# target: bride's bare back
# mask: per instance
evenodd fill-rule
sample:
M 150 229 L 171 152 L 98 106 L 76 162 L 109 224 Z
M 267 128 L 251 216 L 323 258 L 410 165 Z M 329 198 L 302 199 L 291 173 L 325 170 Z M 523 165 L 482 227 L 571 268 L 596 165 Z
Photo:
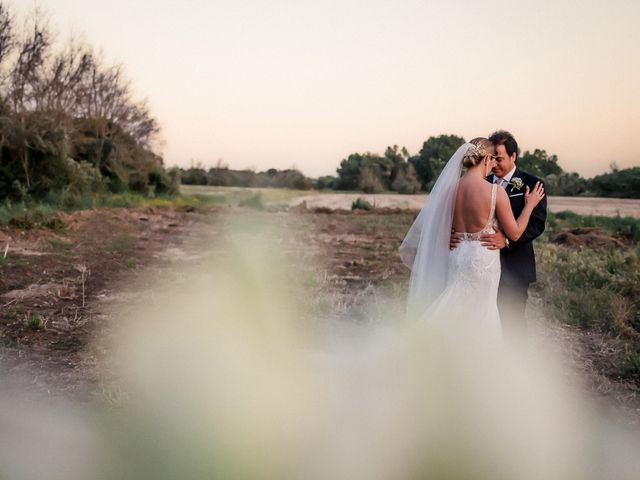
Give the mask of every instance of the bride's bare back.
M 473 175 L 464 175 L 459 181 L 455 202 L 453 220 L 453 227 L 456 232 L 461 232 L 474 233 L 482 231 L 487 223 L 491 208 L 492 184 L 483 179 Z
M 489 225 L 492 201 L 492 190 L 495 186 L 485 180 L 483 176 L 473 174 L 471 169 L 459 180 L 455 201 L 453 221 L 452 225 L 455 232 L 460 233 L 479 233 Z M 538 181 L 531 191 L 527 185 L 525 192 L 525 206 L 517 219 L 515 219 L 506 191 L 497 187 L 495 209 L 495 216 L 507 237 L 513 240 L 518 240 L 526 228 L 533 209 L 544 198 L 544 188 Z

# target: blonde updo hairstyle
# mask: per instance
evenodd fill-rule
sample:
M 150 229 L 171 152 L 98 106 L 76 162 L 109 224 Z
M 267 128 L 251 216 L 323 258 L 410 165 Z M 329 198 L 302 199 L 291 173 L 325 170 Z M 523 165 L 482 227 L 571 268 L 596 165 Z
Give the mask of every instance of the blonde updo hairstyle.
M 472 146 L 468 148 L 463 158 L 463 163 L 464 167 L 469 168 L 476 166 L 488 155 L 493 155 L 495 148 L 492 142 L 483 137 L 478 137 L 468 141 Z

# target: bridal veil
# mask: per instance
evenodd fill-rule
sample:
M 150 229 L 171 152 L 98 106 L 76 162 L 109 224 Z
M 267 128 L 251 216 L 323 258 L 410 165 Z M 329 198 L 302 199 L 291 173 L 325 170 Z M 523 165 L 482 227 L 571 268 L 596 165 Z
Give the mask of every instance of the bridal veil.
M 469 148 L 476 148 L 472 143 L 465 143 L 457 149 L 440 174 L 422 209 L 404 239 L 399 250 L 400 256 L 404 264 L 412 270 L 408 300 L 408 318 L 418 318 L 439 295 L 444 291 L 447 281 L 449 249 L 455 201 L 458 183 L 461 174 L 463 157 Z

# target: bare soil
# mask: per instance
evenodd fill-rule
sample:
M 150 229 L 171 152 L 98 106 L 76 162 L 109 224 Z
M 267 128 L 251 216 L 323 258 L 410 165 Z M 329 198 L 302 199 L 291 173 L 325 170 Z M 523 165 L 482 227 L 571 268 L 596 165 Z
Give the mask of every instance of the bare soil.
M 114 318 L 112 304 L 125 305 L 140 294 L 131 287 L 141 275 L 155 269 L 157 275 L 168 274 L 177 262 L 197 262 L 203 254 L 203 248 L 213 249 L 217 238 L 201 238 L 211 224 L 247 211 L 223 207 L 204 211 L 170 208 L 118 209 L 91 210 L 60 216 L 60 230 L 0 228 L 0 250 L 9 245 L 7 257 L 0 266 L 0 365 L 9 381 L 46 395 L 88 400 L 104 395 L 104 381 L 97 368 L 109 354 L 106 342 L 89 342 L 90 338 L 109 336 Z M 318 307 L 320 313 L 335 317 L 343 314 L 352 321 L 366 320 L 367 313 L 361 307 L 389 289 L 400 295 L 408 282 L 408 272 L 397 257 L 397 248 L 414 217 L 412 213 L 384 214 L 375 212 L 307 213 L 248 212 L 288 227 L 296 233 L 280 239 L 293 264 L 316 282 L 304 288 L 315 289 L 316 297 L 328 301 Z M 589 389 L 593 395 L 614 406 L 626 423 L 640 424 L 640 388 L 636 384 L 610 375 L 610 365 L 617 354 L 615 344 L 595 332 L 588 332 L 560 324 L 546 316 L 541 301 L 533 290 L 527 318 L 538 341 L 547 342 L 568 353 L 571 361 L 566 378 Z
M 0 267 L 0 366 L 5 372 L 5 381 L 14 381 L 31 389 L 54 396 L 59 395 L 86 398 L 99 387 L 95 367 L 98 361 L 98 352 L 87 350 L 90 336 L 103 326 L 104 317 L 101 301 L 126 285 L 138 272 L 159 261 L 159 253 L 175 244 L 180 244 L 186 233 L 205 220 L 204 216 L 188 209 L 146 208 L 86 210 L 70 214 L 58 214 L 60 228 L 56 230 L 41 228 L 24 229 L 0 228 L 0 245 L 6 257 Z

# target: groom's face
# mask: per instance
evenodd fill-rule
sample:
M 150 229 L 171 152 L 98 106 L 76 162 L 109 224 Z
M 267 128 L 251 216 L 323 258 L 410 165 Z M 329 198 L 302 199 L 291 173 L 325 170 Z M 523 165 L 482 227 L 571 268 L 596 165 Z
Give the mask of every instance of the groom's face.
M 493 169 L 494 174 L 499 177 L 504 177 L 508 172 L 512 170 L 515 165 L 516 154 L 509 156 L 504 145 L 496 145 L 496 163 Z

